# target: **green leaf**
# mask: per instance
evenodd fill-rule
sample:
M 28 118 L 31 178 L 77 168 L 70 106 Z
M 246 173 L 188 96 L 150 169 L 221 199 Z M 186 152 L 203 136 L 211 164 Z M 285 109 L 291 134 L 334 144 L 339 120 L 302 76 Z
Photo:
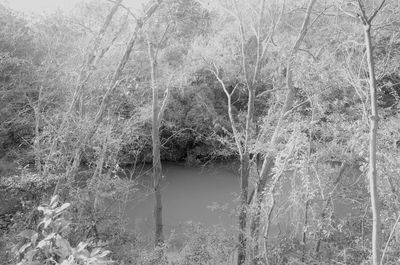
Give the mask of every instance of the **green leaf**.
M 37 208 L 40 212 L 41 210 L 44 214 L 45 215 L 49 215 L 54 211 L 46 207 L 40 206 Z
M 108 250 L 104 251 L 100 254 L 96 256 L 102 258 L 103 258 L 110 254 L 112 252 Z
M 36 244 L 38 237 L 38 233 L 35 232 L 34 236 L 33 234 L 31 238 L 31 243 L 34 244 Z
M 69 256 L 69 258 L 63 261 L 60 265 L 73 265 L 75 264 L 75 260 L 74 256 L 70 255 L 72 256 Z
M 76 248 L 76 252 L 78 252 L 84 250 L 88 244 L 89 243 L 80 242 Z
M 72 204 L 69 203 L 64 203 L 63 205 L 55 209 L 56 214 L 58 214 L 65 210 L 67 208 Z
M 84 250 L 81 250 L 75 253 L 74 254 L 75 257 L 81 260 L 85 260 L 90 258 L 90 255 L 89 250 L 88 252 L 85 248 Z
M 29 242 L 27 243 L 22 246 L 21 247 L 18 251 L 20 253 L 24 253 L 26 249 L 30 247 L 32 244 L 33 243 Z
M 54 232 L 52 233 L 51 233 L 44 238 L 43 240 L 50 240 L 54 238 L 56 234 Z
M 56 238 L 56 246 L 63 252 L 64 256 L 70 255 L 72 251 L 71 252 L 71 247 L 68 241 L 65 239 L 58 235 Z
M 44 247 L 48 247 L 51 243 L 47 240 L 42 240 L 38 243 L 37 247 L 43 249 Z
M 59 197 L 60 196 L 56 195 L 52 197 L 50 202 L 50 206 L 51 208 L 55 208 L 57 205 L 59 201 Z
M 44 224 L 44 228 L 46 229 L 50 224 L 52 220 L 50 217 L 46 216 L 45 216 L 41 222 L 40 222 L 38 226 L 41 226 L 39 225 Z
M 24 258 L 30 262 L 32 261 L 38 250 L 36 249 L 32 249 L 28 251 L 24 256 Z
M 36 231 L 27 229 L 28 230 L 24 230 L 17 235 L 20 237 L 22 237 L 27 239 L 31 239 L 32 237 L 36 235 L 36 236 L 38 235 Z

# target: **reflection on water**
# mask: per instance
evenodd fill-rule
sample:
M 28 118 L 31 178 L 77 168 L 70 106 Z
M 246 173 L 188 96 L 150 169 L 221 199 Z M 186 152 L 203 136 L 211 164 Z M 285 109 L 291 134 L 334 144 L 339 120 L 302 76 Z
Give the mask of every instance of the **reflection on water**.
M 163 165 L 163 175 L 164 175 L 162 187 L 163 211 L 163 221 L 166 231 L 174 229 L 185 223 L 189 222 L 200 223 L 207 226 L 221 225 L 226 228 L 234 228 L 237 219 L 233 217 L 232 213 L 237 204 L 237 199 L 240 187 L 239 179 L 234 170 L 226 166 L 210 167 L 204 168 L 198 167 L 194 168 L 184 167 L 183 165 L 167 163 Z M 125 211 L 129 221 L 128 228 L 134 229 L 145 233 L 152 230 L 153 224 L 153 215 L 154 199 L 151 193 L 151 170 L 139 176 L 140 189 L 131 199 L 126 205 Z
M 179 230 L 185 223 L 199 223 L 207 227 L 219 226 L 231 231 L 237 231 L 237 218 L 234 214 L 237 207 L 240 188 L 240 183 L 236 168 L 232 170 L 232 166 L 220 164 L 208 167 L 186 167 L 182 164 L 164 163 L 163 168 L 162 198 L 163 204 L 163 222 L 167 237 L 172 230 Z M 301 199 L 296 197 L 296 190 L 300 186 L 293 172 L 287 171 L 280 181 L 279 188 L 275 196 L 275 206 L 272 221 L 269 232 L 271 236 L 283 233 L 288 233 L 299 236 L 303 233 L 305 203 Z M 153 218 L 154 198 L 151 187 L 151 166 L 148 166 L 130 176 L 136 180 L 138 188 L 129 195 L 126 202 L 113 207 L 125 216 L 127 220 L 127 228 L 148 235 L 153 233 L 154 222 Z M 335 199 L 333 206 L 336 216 L 341 218 L 352 211 L 350 203 L 342 199 Z M 309 215 L 315 220 L 319 220 L 324 202 L 315 200 L 309 210 Z M 134 171 L 129 170 L 127 176 Z

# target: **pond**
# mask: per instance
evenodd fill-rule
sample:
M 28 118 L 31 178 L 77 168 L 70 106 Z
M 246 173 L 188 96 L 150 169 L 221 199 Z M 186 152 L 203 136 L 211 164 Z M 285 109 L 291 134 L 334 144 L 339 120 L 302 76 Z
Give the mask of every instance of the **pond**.
M 206 227 L 220 226 L 229 231 L 233 232 L 237 231 L 237 217 L 235 213 L 239 202 L 240 180 L 237 171 L 238 165 L 234 163 L 226 164 L 220 164 L 204 167 L 187 167 L 183 164 L 173 163 L 163 163 L 163 173 L 162 192 L 164 229 L 167 236 L 171 230 L 177 230 L 187 223 L 199 223 Z M 136 173 L 139 190 L 135 192 L 123 207 L 119 207 L 128 221 L 127 228 L 152 236 L 154 224 L 153 216 L 154 200 L 151 187 L 151 166 L 146 166 L 141 174 Z M 287 232 L 302 235 L 304 221 L 304 203 L 293 197 L 292 192 L 297 185 L 293 180 L 293 173 L 287 173 L 282 179 L 280 191 L 276 196 L 275 217 L 270 229 L 271 235 Z M 342 218 L 353 211 L 350 203 L 336 197 L 334 201 L 334 209 L 336 217 Z M 314 218 L 318 219 L 324 202 L 320 201 L 313 205 Z
M 175 163 L 163 163 L 163 178 L 162 189 L 163 211 L 163 221 L 165 229 L 167 232 L 189 222 L 195 223 L 199 223 L 207 227 L 214 226 L 222 226 L 228 229 L 234 229 L 236 226 L 236 219 L 232 213 L 235 208 L 238 204 L 237 200 L 240 188 L 240 183 L 239 178 L 234 169 L 228 165 L 223 165 L 204 167 L 185 167 L 184 165 Z M 153 217 L 154 197 L 151 193 L 150 183 L 151 177 L 151 169 L 147 169 L 148 172 L 139 177 L 138 181 L 141 187 L 135 197 L 140 199 L 135 201 L 131 201 L 126 205 L 125 212 L 129 222 L 128 227 L 137 231 L 147 232 L 151 231 L 154 224 Z

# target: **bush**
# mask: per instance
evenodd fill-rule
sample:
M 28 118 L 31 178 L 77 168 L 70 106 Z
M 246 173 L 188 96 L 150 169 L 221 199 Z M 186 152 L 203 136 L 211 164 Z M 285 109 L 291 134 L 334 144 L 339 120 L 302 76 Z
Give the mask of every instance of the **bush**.
M 19 256 L 20 261 L 17 265 L 40 265 L 44 264 L 59 265 L 72 265 L 109 264 L 112 262 L 105 257 L 111 252 L 99 247 L 94 246 L 88 242 L 80 242 L 76 247 L 72 247 L 66 237 L 69 231 L 70 223 L 65 217 L 66 211 L 70 205 L 69 203 L 60 204 L 58 195 L 51 198 L 50 204 L 38 207 L 38 210 L 42 212 L 44 216 L 38 226 L 38 231 L 30 230 L 24 230 L 19 235 L 21 242 L 14 249 L 15 253 Z

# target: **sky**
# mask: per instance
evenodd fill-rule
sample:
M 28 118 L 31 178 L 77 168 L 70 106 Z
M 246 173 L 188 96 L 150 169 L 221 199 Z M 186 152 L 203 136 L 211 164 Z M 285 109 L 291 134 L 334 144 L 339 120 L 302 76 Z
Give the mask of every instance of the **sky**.
M 45 13 L 50 13 L 55 11 L 59 9 L 66 12 L 70 11 L 78 2 L 83 1 L 91 1 L 89 0 L 0 0 L 0 3 L 4 3 L 7 6 L 15 10 L 23 12 L 40 14 Z M 141 6 L 139 5 L 147 0 L 124 0 L 123 3 L 128 6 L 134 9 Z M 105 0 L 96 0 L 99 1 L 107 1 Z

